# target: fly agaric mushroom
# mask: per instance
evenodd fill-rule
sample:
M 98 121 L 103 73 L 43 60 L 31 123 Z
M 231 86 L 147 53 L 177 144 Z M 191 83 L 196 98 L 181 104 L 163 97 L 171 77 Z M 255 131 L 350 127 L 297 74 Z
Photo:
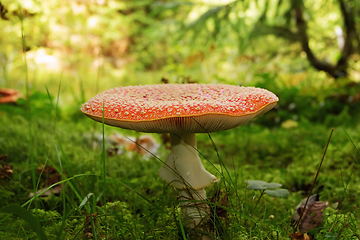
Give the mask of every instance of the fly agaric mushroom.
M 263 114 L 272 109 L 277 103 L 278 97 L 267 90 L 258 88 L 216 84 L 166 84 L 162 85 L 129 86 L 111 89 L 99 94 L 91 99 L 82 106 L 81 111 L 87 116 L 98 122 L 102 122 L 104 113 L 104 124 L 141 132 L 154 133 L 170 133 L 171 143 L 171 151 L 158 173 L 161 178 L 177 188 L 180 200 L 206 200 L 206 193 L 205 189 L 218 179 L 215 176 L 205 170 L 198 155 L 195 136 L 196 133 L 210 133 L 230 129 L 244 124 L 255 117 Z M 183 214 L 192 221 L 188 226 L 193 227 L 197 226 L 209 213 L 208 207 L 203 203 L 198 204 L 190 201 L 183 201 L 181 205 Z

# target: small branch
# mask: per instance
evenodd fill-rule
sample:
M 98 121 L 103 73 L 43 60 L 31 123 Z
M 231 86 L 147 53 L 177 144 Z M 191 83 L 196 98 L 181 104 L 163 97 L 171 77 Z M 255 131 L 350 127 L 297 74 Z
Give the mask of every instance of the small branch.
M 0 1 L 0 18 L 4 20 L 9 20 L 9 18 L 5 15 L 9 12 L 8 11 L 2 3 Z
M 298 33 L 303 50 L 306 52 L 308 59 L 311 65 L 315 68 L 326 72 L 336 79 L 336 78 L 343 77 L 347 76 L 347 62 L 353 51 L 353 40 L 357 38 L 357 34 L 353 14 L 350 8 L 345 4 L 343 0 L 339 0 L 340 8 L 344 21 L 344 25 L 346 32 L 346 36 L 345 40 L 344 47 L 341 53 L 341 56 L 335 65 L 320 60 L 316 57 L 312 51 L 309 46 L 309 38 L 307 34 L 307 25 L 305 20 L 303 17 L 303 8 L 302 4 L 298 4 L 298 5 L 295 9 L 296 24 L 298 31 Z
M 356 35 L 355 21 L 354 20 L 353 14 L 350 8 L 345 4 L 343 0 L 339 0 L 340 8 L 343 17 L 345 30 L 346 32 L 346 36 L 345 40 L 344 47 L 341 54 L 342 54 L 336 65 L 336 67 L 342 69 L 346 69 L 347 67 L 347 59 L 351 56 L 353 48 L 353 39 L 355 39 Z
M 256 209 L 258 204 L 260 201 L 262 197 L 265 193 L 265 190 L 261 190 L 260 193 L 261 193 L 255 206 L 254 209 Z
M 295 10 L 296 21 L 296 25 L 298 30 L 298 36 L 300 37 L 300 41 L 303 49 L 306 53 L 309 61 L 312 66 L 318 70 L 327 72 L 328 73 L 335 78 L 346 75 L 346 72 L 338 72 L 335 66 L 329 63 L 319 60 L 314 54 L 310 48 L 309 43 L 309 38 L 307 32 L 307 24 L 304 18 L 303 17 L 303 11 L 300 5 Z
M 313 189 L 317 179 L 320 172 L 321 167 L 325 157 L 327 150 L 328 147 L 334 130 L 334 128 L 332 128 L 330 135 L 328 139 L 328 141 L 323 154 L 320 164 L 318 168 L 317 172 L 310 190 L 308 194 L 308 196 L 303 209 L 295 227 L 295 229 L 297 229 L 301 221 L 305 211 L 307 209 L 307 205 Z

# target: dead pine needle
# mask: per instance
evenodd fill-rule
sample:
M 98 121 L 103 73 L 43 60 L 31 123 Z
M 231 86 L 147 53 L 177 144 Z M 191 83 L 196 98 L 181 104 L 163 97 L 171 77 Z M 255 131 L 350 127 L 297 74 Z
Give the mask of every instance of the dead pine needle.
M 317 179 L 320 172 L 321 167 L 325 157 L 327 150 L 328 147 L 334 130 L 334 128 L 332 128 L 323 154 L 320 164 L 318 168 L 317 172 L 310 190 L 308 194 L 307 199 L 305 203 L 305 206 L 307 206 L 308 202 L 313 190 L 315 184 Z M 302 211 L 300 216 L 295 226 L 295 230 L 298 229 L 298 228 L 303 216 L 306 209 L 306 207 L 304 207 L 303 211 Z

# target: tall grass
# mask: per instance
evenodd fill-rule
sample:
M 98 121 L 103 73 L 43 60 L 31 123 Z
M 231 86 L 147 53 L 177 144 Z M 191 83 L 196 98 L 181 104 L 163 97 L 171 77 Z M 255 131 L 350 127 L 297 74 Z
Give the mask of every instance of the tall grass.
M 58 239 L 77 239 L 83 237 L 85 229 L 91 229 L 98 239 L 106 238 L 127 237 L 127 233 L 135 239 L 149 238 L 156 239 L 194 239 L 203 231 L 186 229 L 178 207 L 179 202 L 172 189 L 158 178 L 156 173 L 161 164 L 161 159 L 168 154 L 165 148 L 160 151 L 157 160 L 145 161 L 137 154 L 111 157 L 106 156 L 106 166 L 101 161 L 105 146 L 94 150 L 83 143 L 84 139 L 81 134 L 93 124 L 85 119 L 80 125 L 59 120 L 57 124 L 56 146 L 52 144 L 52 151 L 44 161 L 62 174 L 62 180 L 58 184 L 63 184 L 64 188 L 60 196 L 47 198 L 41 196 L 41 193 L 55 185 L 50 186 L 34 197 L 19 205 L 30 207 L 35 198 L 40 202 L 38 209 L 40 215 L 36 217 L 43 227 L 45 234 L 51 238 L 52 234 Z M 293 181 L 301 177 L 300 173 L 304 174 L 301 167 L 305 164 L 310 169 L 308 182 L 313 181 L 313 175 L 319 162 L 326 132 L 317 126 L 310 129 L 300 126 L 301 129 L 289 132 L 279 129 L 271 132 L 255 130 L 249 126 L 244 126 L 237 129 L 208 136 L 199 136 L 198 153 L 203 156 L 205 168 L 219 176 L 221 181 L 208 189 L 208 200 L 201 201 L 212 207 L 212 217 L 209 223 L 214 232 L 208 235 L 212 238 L 218 236 L 224 239 L 250 239 L 254 237 L 265 239 L 288 239 L 284 227 L 291 231 L 291 222 L 290 218 L 292 210 L 308 192 L 292 190 L 294 185 Z M 309 150 L 304 150 L 302 163 L 296 164 L 299 160 L 294 161 L 286 171 L 297 175 L 287 181 L 285 175 L 274 176 L 277 166 L 273 167 L 266 161 L 254 155 L 252 160 L 256 165 L 247 163 L 240 153 L 244 154 L 244 151 L 253 152 L 245 143 L 240 144 L 235 140 L 241 131 L 243 139 L 248 139 L 253 135 L 251 146 L 262 146 L 262 142 L 292 136 L 302 137 L 311 135 L 315 130 L 323 136 L 318 139 L 309 139 L 294 149 L 288 149 L 294 142 L 273 141 L 274 156 L 271 161 L 275 162 L 277 158 L 288 151 L 294 152 L 306 146 Z M 344 201 L 356 204 L 358 199 L 351 200 L 352 196 L 358 196 L 355 185 L 360 179 L 351 171 L 356 171 L 354 167 L 347 169 L 343 166 L 342 173 L 351 176 L 351 181 L 347 178 L 348 185 L 335 186 L 334 177 L 340 177 L 338 171 L 331 170 L 334 156 L 337 152 L 336 145 L 345 150 L 342 154 L 347 157 L 350 146 L 354 147 L 356 143 L 348 140 L 346 134 L 341 135 L 337 132 L 328 150 L 328 159 L 325 163 L 313 191 L 326 196 L 330 194 L 336 199 L 336 192 L 345 190 L 351 194 Z M 265 195 L 255 208 L 259 195 L 255 192 L 247 190 L 243 180 L 252 179 L 271 181 L 275 179 L 293 192 L 288 199 L 273 199 Z M 47 207 L 49 199 L 60 199 L 60 205 L 53 209 L 60 213 L 60 218 L 50 225 L 56 227 L 55 233 L 41 211 L 46 209 L 50 215 L 52 209 Z M 38 119 L 35 117 L 32 131 L 37 132 L 35 142 L 47 139 L 44 134 L 51 136 L 54 134 L 38 128 Z M 10 133 L 20 140 L 23 134 L 19 127 L 14 130 L 1 129 L 6 136 Z M 238 146 L 244 144 L 248 147 L 235 148 L 237 152 L 229 152 L 230 146 L 224 147 L 222 139 L 227 139 L 228 144 Z M 102 124 L 102 135 L 115 130 Z M 35 160 L 40 158 L 39 151 L 42 146 L 36 145 L 34 153 Z M 327 182 L 333 182 L 332 189 L 321 189 L 321 185 Z M 220 200 L 228 191 L 228 198 L 225 206 Z M 106 198 L 102 195 L 105 181 L 107 186 Z M 40 186 L 41 176 L 36 176 L 36 186 Z M 90 218 L 89 224 L 83 224 L 87 213 Z M 53 124 L 53 120 L 42 120 L 43 124 Z M 18 232 L 18 236 L 28 235 L 29 231 Z M 213 199 L 220 189 L 224 194 Z M 10 229 L 17 221 L 12 220 L 12 224 L 7 223 Z M 220 216 L 223 211 L 227 211 L 227 217 Z M 221 174 L 220 158 L 223 162 L 223 170 Z M 8 150 L 16 147 L 8 145 Z M 97 213 L 95 217 L 90 217 L 92 213 Z M 261 149 L 266 153 L 272 150 Z M 15 169 L 22 166 L 16 163 Z M 92 161 L 97 161 L 95 168 Z M 314 164 L 310 162 L 319 159 Z M 344 208 L 345 213 L 350 211 Z M 231 167 L 231 162 L 236 163 Z M 268 217 L 274 214 L 274 218 Z

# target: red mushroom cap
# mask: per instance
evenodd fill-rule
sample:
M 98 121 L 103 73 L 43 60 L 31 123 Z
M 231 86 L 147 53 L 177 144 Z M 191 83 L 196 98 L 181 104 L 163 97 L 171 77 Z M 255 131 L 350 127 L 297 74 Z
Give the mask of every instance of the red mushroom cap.
M 196 133 L 213 132 L 230 129 L 243 124 L 255 117 L 263 114 L 273 108 L 279 99 L 276 95 L 265 89 L 250 87 L 241 87 L 232 85 L 212 84 L 163 84 L 161 85 L 152 85 L 120 87 L 108 90 L 92 98 L 82 106 L 81 111 L 89 117 L 99 122 L 102 122 L 104 103 L 104 120 L 105 124 L 138 131 L 142 132 L 157 133 L 179 133 L 183 132 L 192 133 Z

